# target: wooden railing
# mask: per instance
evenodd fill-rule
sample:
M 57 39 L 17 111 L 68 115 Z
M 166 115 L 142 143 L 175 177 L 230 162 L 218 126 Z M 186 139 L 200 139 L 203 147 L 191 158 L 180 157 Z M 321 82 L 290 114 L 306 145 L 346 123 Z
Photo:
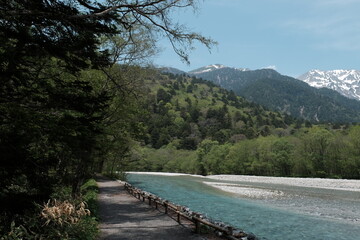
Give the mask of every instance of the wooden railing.
M 195 226 L 195 232 L 200 234 L 201 226 L 203 225 L 208 227 L 214 229 L 217 234 L 225 237 L 231 240 L 248 239 L 256 239 L 256 237 L 251 234 L 248 234 L 231 226 L 224 224 L 225 223 L 213 222 L 212 220 L 208 219 L 202 214 L 195 212 L 191 211 L 189 208 L 172 203 L 167 200 L 162 199 L 155 195 L 141 190 L 135 187 L 128 183 L 125 183 L 125 188 L 129 193 L 145 203 L 147 199 L 149 205 L 154 206 L 157 210 L 161 205 L 163 208 L 165 213 L 167 214 L 171 211 L 176 214 L 177 223 L 181 224 L 182 218 L 186 219 L 192 222 Z

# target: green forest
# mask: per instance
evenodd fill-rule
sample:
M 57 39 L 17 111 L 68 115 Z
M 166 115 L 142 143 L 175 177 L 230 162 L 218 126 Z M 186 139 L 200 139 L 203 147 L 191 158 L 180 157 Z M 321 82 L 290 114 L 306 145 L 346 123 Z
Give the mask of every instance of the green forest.
M 190 31 L 170 19 L 170 12 L 180 9 L 195 7 L 195 2 L 186 0 L 161 0 L 157 1 L 107 0 L 101 1 L 83 0 L 0 0 L 0 195 L 0 239 L 95 239 L 97 234 L 96 199 L 96 183 L 91 179 L 96 172 L 104 172 L 105 167 L 115 159 L 123 159 L 131 150 L 130 139 L 140 139 L 144 128 L 143 123 L 136 121 L 143 111 L 139 105 L 141 80 L 152 72 L 146 69 L 150 58 L 159 50 L 156 44 L 159 38 L 165 38 L 171 43 L 175 52 L 183 62 L 189 62 L 188 55 L 193 43 L 199 43 L 208 48 L 215 44 L 213 40 Z
M 162 73 L 150 65 L 148 61 L 158 50 L 156 43 L 160 37 L 166 37 L 181 60 L 189 63 L 189 52 L 196 41 L 209 48 L 217 44 L 213 40 L 192 32 L 173 22 L 168 14 L 175 9 L 194 7 L 196 2 L 187 0 L 133 1 L 48 0 L 0 0 L 0 7 L 0 239 L 95 239 L 97 219 L 96 211 L 96 182 L 92 179 L 96 173 L 119 177 L 124 171 L 166 171 L 203 174 L 243 174 L 277 176 L 304 176 L 311 177 L 360 178 L 360 127 L 355 124 L 331 124 L 313 125 L 309 122 L 266 109 L 202 79 L 180 75 Z
M 147 93 L 143 101 L 144 115 L 137 121 L 145 126 L 145 134 L 140 141 L 135 142 L 128 157 L 118 162 L 120 169 L 143 171 L 159 171 L 188 173 L 205 175 L 212 174 L 238 174 L 272 176 L 323 177 L 360 179 L 359 169 L 360 165 L 359 153 L 360 126 L 348 124 L 331 123 L 318 125 L 313 125 L 307 121 L 295 119 L 289 116 L 270 111 L 259 105 L 249 102 L 233 93 L 204 80 L 182 75 L 159 74 L 155 79 L 145 81 L 144 86 L 148 88 Z

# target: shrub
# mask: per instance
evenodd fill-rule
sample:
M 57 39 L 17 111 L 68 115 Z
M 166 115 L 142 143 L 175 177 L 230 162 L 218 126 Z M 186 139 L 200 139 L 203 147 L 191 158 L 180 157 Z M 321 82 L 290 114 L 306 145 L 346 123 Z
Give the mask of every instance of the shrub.
M 72 239 L 81 240 L 91 240 L 96 239 L 98 233 L 97 222 L 97 207 L 96 203 L 97 193 L 97 188 L 95 180 L 90 180 L 82 186 L 82 195 L 81 199 L 71 199 L 70 195 L 68 195 L 68 200 L 58 200 L 52 199 L 42 205 L 35 205 L 35 211 L 19 217 L 17 218 L 17 222 L 13 221 L 10 227 L 10 231 L 5 235 L 0 238 L 2 240 L 28 239 L 30 240 L 41 239 L 68 240 Z M 58 192 L 52 196 L 58 196 L 63 199 L 69 191 L 65 189 L 59 189 L 59 192 Z

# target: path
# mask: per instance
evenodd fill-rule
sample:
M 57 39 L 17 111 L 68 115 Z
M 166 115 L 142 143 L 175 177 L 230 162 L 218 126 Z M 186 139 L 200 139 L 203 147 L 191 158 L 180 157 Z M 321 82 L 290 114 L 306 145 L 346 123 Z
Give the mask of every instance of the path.
M 124 184 L 120 182 L 110 180 L 103 178 L 99 178 L 97 181 L 99 188 L 98 203 L 99 201 L 100 229 L 100 240 L 154 240 L 152 239 L 161 240 L 204 240 L 205 238 L 195 234 L 187 227 L 180 225 L 174 220 L 167 215 L 151 207 L 127 193 L 124 189 Z

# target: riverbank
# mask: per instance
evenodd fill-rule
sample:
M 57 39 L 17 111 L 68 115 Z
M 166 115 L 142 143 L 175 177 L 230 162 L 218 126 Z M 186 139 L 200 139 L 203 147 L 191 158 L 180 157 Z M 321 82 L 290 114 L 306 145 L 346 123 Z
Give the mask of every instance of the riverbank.
M 209 218 L 226 223 L 247 232 L 252 232 L 260 238 L 273 239 L 328 239 L 335 240 L 357 239 L 360 233 L 359 225 L 360 193 L 357 189 L 358 180 L 351 180 L 292 178 L 275 178 L 251 176 L 211 176 L 205 177 L 190 175 L 173 176 L 169 173 L 159 173 L 149 173 L 145 174 L 129 174 L 128 181 L 135 186 L 180 205 L 186 206 L 195 211 L 203 213 Z M 224 193 L 225 188 L 231 188 L 238 193 Z M 216 188 L 208 184 L 218 184 Z M 343 190 L 332 190 L 340 188 Z M 352 189 L 352 192 L 345 189 Z M 334 183 L 329 185 L 329 181 Z M 211 178 L 219 178 L 219 180 Z
M 274 177 L 256 176 L 234 175 L 212 175 L 205 178 L 221 181 L 231 181 L 255 183 L 261 183 L 278 184 L 291 186 L 316 188 L 336 190 L 353 191 L 360 192 L 360 180 L 335 179 L 313 178 L 305 178 L 283 177 Z
M 276 184 L 292 186 L 303 187 L 317 188 L 335 190 L 339 190 L 360 192 L 360 180 L 337 179 L 315 178 L 306 178 L 284 177 L 253 176 L 243 175 L 213 175 L 205 176 L 189 174 L 179 173 L 155 172 L 127 172 L 133 174 L 155 175 L 164 176 L 192 176 L 202 178 L 204 179 L 204 183 L 217 187 L 221 186 L 219 183 L 213 184 L 210 182 L 206 181 L 206 179 L 210 179 L 220 181 L 227 181 L 255 183 L 261 183 Z M 234 186 L 228 183 L 222 185 L 222 189 L 226 191 L 233 191 L 229 189 Z
M 130 174 L 137 174 L 148 175 L 152 175 L 169 176 L 192 176 L 189 174 L 181 173 L 177 173 L 161 172 L 141 172 L 129 171 L 125 173 Z M 194 175 L 194 176 L 201 177 L 203 176 L 198 175 Z
M 204 240 L 205 238 L 192 232 L 192 230 L 184 225 L 180 225 L 173 219 L 159 211 L 158 211 L 128 194 L 124 189 L 124 183 L 99 177 L 97 181 L 99 189 L 98 204 L 99 202 L 100 227 L 100 240 L 113 240 L 117 239 L 128 240 L 149 240 L 156 239 L 163 240 L 167 239 L 182 240 Z

